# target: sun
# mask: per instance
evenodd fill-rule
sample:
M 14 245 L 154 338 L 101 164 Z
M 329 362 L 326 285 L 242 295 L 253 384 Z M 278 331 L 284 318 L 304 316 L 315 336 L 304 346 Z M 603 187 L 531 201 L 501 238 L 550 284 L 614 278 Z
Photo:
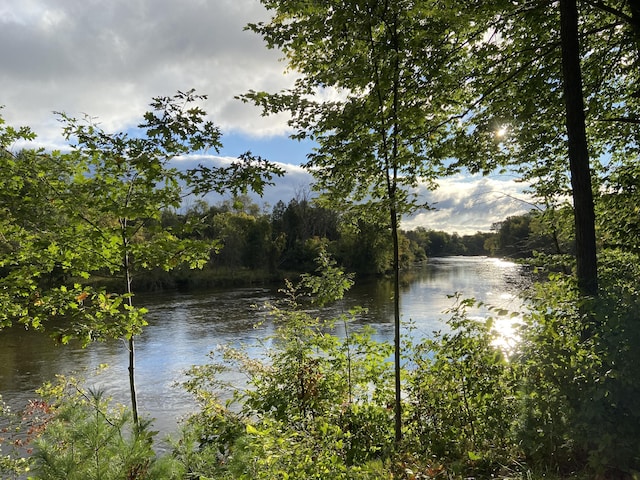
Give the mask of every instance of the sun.
M 501 125 L 495 132 L 495 134 L 497 138 L 503 138 L 507 135 L 508 131 L 508 127 L 505 125 Z

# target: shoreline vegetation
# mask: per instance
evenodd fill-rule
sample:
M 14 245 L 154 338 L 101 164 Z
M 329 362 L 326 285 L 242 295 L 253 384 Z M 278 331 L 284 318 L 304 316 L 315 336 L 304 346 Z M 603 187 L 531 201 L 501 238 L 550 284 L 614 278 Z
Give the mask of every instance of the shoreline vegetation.
M 317 206 L 310 198 L 292 199 L 287 204 L 280 202 L 269 212 L 262 210 L 245 195 L 211 206 L 202 201 L 182 214 L 164 212 L 161 221 L 163 228 L 179 229 L 194 218 L 200 218 L 199 230 L 190 232 L 189 237 L 212 243 L 219 241 L 207 262 L 199 270 L 181 266 L 168 271 L 158 268 L 133 277 L 132 281 L 137 291 L 144 292 L 172 289 L 183 290 L 271 284 L 275 285 L 285 280 L 313 270 L 314 258 L 319 248 L 326 249 L 345 270 L 363 278 L 391 275 L 393 270 L 390 246 L 385 240 L 387 233 L 386 228 L 361 221 L 357 231 L 350 230 L 348 225 L 351 220 L 338 211 Z M 538 256 L 573 252 L 573 240 L 569 238 L 554 239 L 542 227 L 543 216 L 541 212 L 533 210 L 526 214 L 508 217 L 492 226 L 492 231 L 464 235 L 420 228 L 409 231 L 400 231 L 400 268 L 405 270 L 433 258 L 449 256 L 485 256 L 515 260 L 532 258 L 535 251 Z
M 187 371 L 181 386 L 193 395 L 199 407 L 160 453 L 154 451 L 155 437 L 152 424 L 133 425 L 128 408 L 110 404 L 107 392 L 92 391 L 74 377 L 59 377 L 39 390 L 40 397 L 16 417 L 3 407 L 2 416 L 12 422 L 4 437 L 13 450 L 0 466 L 18 472 L 33 468 L 43 480 L 62 470 L 68 477 L 76 469 L 86 475 L 92 460 L 118 474 L 152 479 L 275 478 L 283 471 L 299 479 L 319 471 L 317 478 L 488 479 L 530 480 L 593 479 L 595 472 L 576 457 L 575 445 L 565 443 L 569 433 L 587 444 L 608 438 L 606 430 L 598 437 L 590 428 L 603 429 L 602 411 L 611 416 L 629 415 L 599 395 L 610 390 L 615 378 L 605 379 L 601 364 L 610 353 L 598 347 L 599 354 L 576 366 L 575 359 L 594 349 L 589 344 L 603 341 L 596 338 L 578 341 L 583 331 L 576 304 L 575 287 L 560 276 L 536 286 L 531 294 L 531 315 L 524 318 L 521 342 L 509 354 L 496 347 L 491 319 L 481 323 L 466 314 L 476 301 L 458 296 L 447 321 L 450 331 L 405 347 L 405 384 L 405 443 L 394 447 L 389 408 L 390 343 L 374 341 L 372 329 L 350 331 L 349 322 L 357 312 L 321 322 L 312 312 L 340 298 L 352 284 L 353 276 L 343 273 L 328 256 L 320 255 L 316 272 L 295 277 L 300 279 L 287 284 L 281 301 L 271 306 L 277 327 L 272 337 L 273 347 L 261 361 L 251 357 L 240 348 L 225 347 L 223 354 Z M 617 304 L 618 320 L 601 329 L 606 339 L 608 329 L 627 328 L 635 322 L 632 309 L 624 317 L 618 301 L 637 272 L 635 267 L 623 277 L 605 278 L 604 286 L 619 284 L 602 297 L 598 310 L 608 315 Z M 217 379 L 227 368 L 240 369 L 249 377 L 246 391 Z M 610 255 L 611 272 L 619 272 L 629 259 Z M 636 351 L 612 349 L 618 360 L 635 358 Z M 341 341 L 329 333 L 336 322 L 348 332 Z M 609 471 L 599 478 L 636 478 L 631 474 Z M 606 460 L 620 464 L 630 460 L 631 444 L 617 459 Z M 632 438 L 634 425 L 616 424 L 615 428 Z M 561 344 L 547 334 L 548 329 L 563 331 Z M 619 395 L 621 399 L 637 388 L 633 380 Z M 588 400 L 574 403 L 588 389 Z M 637 366 L 626 362 L 624 368 L 634 370 Z M 568 422 L 578 422 L 571 431 Z M 496 318 L 509 313 L 494 312 Z M 590 381 L 602 377 L 605 383 Z

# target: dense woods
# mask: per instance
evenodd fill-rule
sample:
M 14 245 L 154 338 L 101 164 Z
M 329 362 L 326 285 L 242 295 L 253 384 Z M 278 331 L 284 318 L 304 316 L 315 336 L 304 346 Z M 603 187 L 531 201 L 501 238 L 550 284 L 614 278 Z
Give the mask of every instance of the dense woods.
M 287 203 L 280 201 L 269 211 L 244 196 L 228 200 L 212 206 L 201 201 L 181 214 L 164 211 L 162 218 L 163 225 L 174 227 L 188 222 L 190 218 L 198 218 L 199 229 L 189 234 L 198 238 L 221 242 L 219 251 L 213 252 L 205 270 L 211 271 L 215 281 L 215 274 L 241 269 L 254 271 L 254 281 L 264 281 L 270 278 L 278 279 L 290 272 L 302 273 L 312 271 L 319 246 L 325 248 L 342 268 L 359 276 L 376 275 L 388 275 L 393 267 L 387 229 L 362 219 L 354 220 L 344 212 L 321 206 L 311 198 L 294 198 Z M 538 254 L 555 255 L 575 253 L 575 237 L 571 220 L 571 211 L 567 207 L 555 213 L 533 209 L 527 214 L 512 216 L 492 225 L 490 231 L 463 235 L 453 232 L 435 231 L 422 227 L 399 231 L 401 268 L 406 269 L 431 257 L 466 255 L 491 256 L 518 259 L 530 259 Z M 554 214 L 554 223 L 550 224 L 550 216 Z M 231 281 L 221 276 L 220 281 Z M 261 272 L 265 275 L 262 279 L 257 272 Z M 188 274 L 197 277 L 196 271 Z
M 280 201 L 267 212 L 245 195 L 210 206 L 202 200 L 179 214 L 172 210 L 163 212 L 161 220 L 163 227 L 175 229 L 197 219 L 197 228 L 190 231 L 187 237 L 210 242 L 216 246 L 200 273 L 185 269 L 163 274 L 161 270 L 133 281 L 142 289 L 181 288 L 202 288 L 213 284 L 224 285 L 257 282 L 279 282 L 288 275 L 313 271 L 318 250 L 323 247 L 347 272 L 355 273 L 359 277 L 389 275 L 393 270 L 393 256 L 388 240 L 388 229 L 364 219 L 354 220 L 343 212 L 318 205 L 312 198 L 295 198 L 287 203 Z M 570 213 L 566 213 L 566 224 L 562 232 L 553 232 L 545 223 L 543 212 L 534 210 L 525 215 L 513 216 L 493 225 L 490 232 L 478 232 L 472 235 L 460 235 L 454 232 L 435 231 L 420 227 L 399 233 L 399 255 L 401 269 L 409 269 L 431 257 L 471 255 L 526 259 L 538 254 L 569 254 L 575 252 Z
M 201 273 L 186 270 L 181 281 L 179 273 L 166 276 L 167 286 L 182 286 L 171 282 L 192 282 L 182 287 L 199 287 L 197 281 L 214 281 L 232 283 L 234 278 L 224 278 L 230 272 L 236 272 L 236 282 L 280 280 L 288 274 L 313 271 L 318 250 L 322 246 L 346 270 L 362 277 L 372 275 L 388 275 L 393 268 L 387 228 L 362 219 L 354 221 L 342 212 L 317 205 L 312 199 L 292 199 L 286 204 L 280 200 L 269 212 L 262 209 L 247 197 L 238 197 L 213 206 L 201 202 L 182 213 L 164 212 L 161 221 L 164 227 L 177 228 L 194 218 L 198 218 L 198 227 L 189 233 L 189 237 L 214 242 L 219 246 L 219 250 L 211 252 L 211 256 Z M 419 228 L 414 231 L 400 232 L 400 255 L 402 268 L 411 268 L 415 263 L 426 261 L 429 256 L 463 255 L 486 255 L 499 252 L 485 241 L 497 235 L 493 232 L 462 236 Z M 251 272 L 252 277 L 243 277 L 241 271 Z
M 4 420 L 0 469 L 4 477 L 63 478 L 409 478 L 637 478 L 640 471 L 640 293 L 638 117 L 639 10 L 633 1 L 473 2 L 462 8 L 459 3 L 399 0 L 393 2 L 262 0 L 271 18 L 247 27 L 283 53 L 288 67 L 300 74 L 294 88 L 281 92 L 248 92 L 239 99 L 259 106 L 265 115 L 288 112 L 294 139 L 310 138 L 318 144 L 305 165 L 315 177 L 314 193 L 262 210 L 244 196 L 250 189 L 258 193 L 284 171 L 266 159 L 246 153 L 227 166 L 178 170 L 171 161 L 178 156 L 219 150 L 223 137 L 198 104 L 204 98 L 191 90 L 153 99 L 136 131 L 108 132 L 92 121 L 58 114 L 68 147 L 64 152 L 29 149 L 30 128 L 0 124 L 0 328 L 42 329 L 61 343 L 124 340 L 127 346 L 130 407 L 113 407 L 106 396 L 69 377 L 44 386 L 38 399 L 16 417 L 0 402 Z M 201 408 L 188 419 L 169 453 L 155 453 L 153 428 L 136 406 L 135 341 L 146 325 L 144 305 L 137 305 L 135 293 L 143 289 L 208 286 L 217 283 L 283 279 L 283 302 L 268 306 L 275 325 L 272 346 L 259 360 L 229 346 L 222 356 L 186 371 L 183 387 L 195 396 Z M 491 317 L 479 321 L 470 313 L 477 302 L 457 296 L 446 329 L 425 340 L 411 341 L 401 336 L 399 270 L 434 256 L 480 254 L 519 258 L 534 266 L 541 279 L 521 295 L 528 301 L 526 312 L 491 311 Z M 490 174 L 498 169 L 524 181 L 536 204 L 528 214 L 506 218 L 487 232 L 464 236 L 421 228 L 403 232 L 401 219 L 423 207 L 415 194 L 418 184 L 434 188 L 436 179 L 458 172 Z M 313 313 L 340 297 L 363 275 L 390 275 L 394 281 L 395 339 L 392 345 L 375 341 L 373 331 L 349 329 L 357 310 L 323 321 Z M 495 317 L 517 317 L 520 342 L 509 352 L 496 346 Z M 247 374 L 248 389 L 223 384 L 218 375 L 232 365 Z M 213 191 L 230 196 L 227 202 L 210 206 L 199 199 Z M 348 333 L 342 340 L 330 334 L 337 323 Z M 231 403 L 222 404 L 219 393 L 230 387 Z

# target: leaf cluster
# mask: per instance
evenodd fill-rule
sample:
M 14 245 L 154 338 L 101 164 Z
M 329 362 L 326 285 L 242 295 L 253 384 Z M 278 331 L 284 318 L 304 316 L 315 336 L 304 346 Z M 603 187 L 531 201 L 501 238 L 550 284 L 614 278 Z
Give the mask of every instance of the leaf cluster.
M 262 35 L 268 46 L 282 49 L 291 68 L 301 74 L 293 90 L 278 93 L 250 92 L 240 98 L 262 107 L 265 114 L 287 111 L 292 115 L 291 124 L 296 130 L 294 138 L 310 137 L 320 145 L 310 156 L 306 166 L 316 175 L 319 189 L 331 191 L 337 197 L 359 203 L 370 201 L 392 204 L 400 213 L 414 209 L 411 190 L 419 182 L 433 182 L 449 149 L 449 121 L 463 104 L 464 90 L 449 89 L 452 82 L 458 82 L 457 73 L 444 66 L 457 63 L 461 55 L 451 17 L 445 22 L 436 6 L 423 2 L 288 2 L 264 2 L 272 14 L 268 23 L 251 24 L 248 28 Z
M 65 322 L 57 336 L 63 343 L 75 336 L 85 342 L 112 336 L 131 337 L 141 331 L 145 311 L 132 307 L 131 282 L 136 275 L 155 269 L 168 271 L 182 265 L 201 269 L 218 246 L 214 239 L 197 239 L 184 234 L 179 227 L 169 228 L 162 224 L 162 212 L 179 208 L 187 195 L 205 193 L 211 190 L 246 191 L 249 187 L 260 191 L 273 175 L 280 175 L 282 171 L 265 160 L 247 154 L 229 167 L 215 168 L 204 166 L 185 172 L 178 170 L 172 162 L 176 157 L 210 148 L 219 149 L 221 133 L 197 104 L 207 98 L 191 90 L 171 96 L 154 98 L 137 131 L 108 133 L 92 118 L 76 119 L 64 113 L 58 113 L 65 138 L 70 142 L 71 152 L 48 152 L 23 149 L 16 153 L 7 150 L 13 142 L 34 139 L 28 128 L 15 129 L 0 123 L 2 181 L 0 219 L 0 272 L 2 311 L 0 325 L 7 326 L 16 320 L 38 328 L 47 320 L 57 318 Z M 94 285 L 95 278 L 111 279 L 109 292 Z

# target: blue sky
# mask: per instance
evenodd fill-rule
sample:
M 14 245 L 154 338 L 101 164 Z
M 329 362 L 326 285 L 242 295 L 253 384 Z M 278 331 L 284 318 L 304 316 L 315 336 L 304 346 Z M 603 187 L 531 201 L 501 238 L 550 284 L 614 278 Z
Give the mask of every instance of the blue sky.
M 266 49 L 261 38 L 243 29 L 247 23 L 266 20 L 269 16 L 257 0 L 113 0 L 99 2 L 80 0 L 3 0 L 0 5 L 0 104 L 6 106 L 0 113 L 10 125 L 29 125 L 38 135 L 37 146 L 59 148 L 64 145 L 54 111 L 63 111 L 78 118 L 85 114 L 97 117 L 106 131 L 126 131 L 139 123 L 152 97 L 192 88 L 208 97 L 203 107 L 223 132 L 221 157 L 233 157 L 247 151 L 281 164 L 289 172 L 257 202 L 272 205 L 280 199 L 287 202 L 312 180 L 300 167 L 311 145 L 290 140 L 286 115 L 264 118 L 258 109 L 233 98 L 250 90 L 275 92 L 292 85 L 296 75 L 283 73 L 285 68 L 279 52 Z M 465 233 L 489 229 L 492 223 L 528 210 L 529 206 L 513 198 L 522 196 L 521 186 L 510 177 L 480 177 L 459 176 L 443 179 L 437 192 L 421 191 L 425 200 L 436 205 L 437 210 L 404 219 L 403 226 L 410 229 L 416 226 Z
M 222 139 L 223 147 L 220 152 L 221 155 L 227 157 L 236 157 L 250 149 L 252 154 L 260 156 L 274 162 L 297 165 L 303 164 L 306 160 L 306 156 L 312 149 L 314 145 L 311 141 L 306 141 L 302 142 L 289 139 L 285 135 L 264 137 L 249 137 L 245 134 L 235 133 L 226 133 Z

